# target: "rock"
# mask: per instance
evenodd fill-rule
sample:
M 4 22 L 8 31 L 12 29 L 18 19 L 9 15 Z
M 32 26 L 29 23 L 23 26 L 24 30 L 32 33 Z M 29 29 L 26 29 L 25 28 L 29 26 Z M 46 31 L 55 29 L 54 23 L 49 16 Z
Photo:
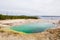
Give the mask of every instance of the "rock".
M 60 28 L 56 28 L 58 29 L 52 29 L 39 33 L 29 34 L 25 34 L 17 33 L 12 31 L 8 31 L 1 29 L 0 30 L 0 40 L 60 40 Z

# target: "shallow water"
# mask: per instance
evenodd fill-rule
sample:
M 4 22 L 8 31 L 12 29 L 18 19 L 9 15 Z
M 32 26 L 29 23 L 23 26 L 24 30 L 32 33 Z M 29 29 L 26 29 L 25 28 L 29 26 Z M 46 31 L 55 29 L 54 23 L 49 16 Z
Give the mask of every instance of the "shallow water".
M 32 33 L 42 32 L 48 29 L 53 28 L 54 28 L 55 25 L 54 24 L 45 22 L 41 23 L 40 22 L 38 23 L 34 23 L 26 24 L 18 26 L 11 27 L 11 29 L 19 32 Z

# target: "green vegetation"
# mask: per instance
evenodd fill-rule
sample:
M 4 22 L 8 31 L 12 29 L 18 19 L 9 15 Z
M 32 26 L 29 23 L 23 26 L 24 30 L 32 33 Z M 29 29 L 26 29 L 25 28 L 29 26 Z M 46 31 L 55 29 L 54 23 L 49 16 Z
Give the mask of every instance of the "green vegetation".
M 4 15 L 0 14 L 0 20 L 11 19 L 38 19 L 38 17 L 36 16 L 23 16 L 25 15 L 20 16 L 16 16 Z

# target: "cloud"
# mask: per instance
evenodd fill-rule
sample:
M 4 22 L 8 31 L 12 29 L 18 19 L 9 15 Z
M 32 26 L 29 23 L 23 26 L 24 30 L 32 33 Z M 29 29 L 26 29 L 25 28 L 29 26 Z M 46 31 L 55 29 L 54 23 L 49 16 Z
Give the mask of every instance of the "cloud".
M 10 15 L 12 12 L 14 16 L 16 14 L 19 15 L 23 15 L 21 14 L 26 15 L 60 15 L 60 10 L 59 12 L 60 8 L 60 0 L 0 0 L 0 13 L 1 11 L 4 12 L 3 15 L 6 11 L 7 9 Z

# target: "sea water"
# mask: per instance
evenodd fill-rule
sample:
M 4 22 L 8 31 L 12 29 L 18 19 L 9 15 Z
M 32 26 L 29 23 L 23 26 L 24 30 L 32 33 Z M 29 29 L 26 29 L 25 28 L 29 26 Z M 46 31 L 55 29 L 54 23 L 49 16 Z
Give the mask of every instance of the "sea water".
M 56 27 L 55 26 L 55 24 L 45 22 L 39 23 L 41 22 L 37 23 L 31 23 L 22 25 L 16 26 L 11 27 L 11 29 L 19 32 L 30 33 L 35 33 L 42 32 L 48 29 Z

